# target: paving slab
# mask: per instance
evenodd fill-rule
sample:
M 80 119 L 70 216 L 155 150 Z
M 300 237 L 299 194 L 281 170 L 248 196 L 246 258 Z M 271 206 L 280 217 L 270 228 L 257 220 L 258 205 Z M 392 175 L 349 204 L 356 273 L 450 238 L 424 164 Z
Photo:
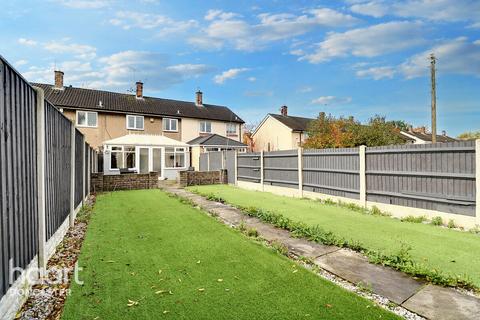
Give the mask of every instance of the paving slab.
M 475 297 L 463 294 L 451 288 L 446 288 L 433 285 L 427 285 L 416 294 L 405 302 L 402 306 L 411 311 L 430 319 L 449 320 L 480 319 L 480 299 Z
M 248 227 L 256 229 L 259 235 L 259 236 L 268 241 L 275 241 L 284 242 L 291 237 L 288 231 L 281 229 L 273 227 L 275 226 L 268 225 L 259 221 L 255 222 L 249 222 L 247 221 L 246 223 Z
M 405 274 L 382 266 L 369 263 L 367 259 L 362 255 L 345 249 L 341 249 L 332 253 L 327 254 L 314 260 L 317 265 L 326 270 L 346 280 L 355 284 L 361 283 L 368 288 L 371 288 L 373 292 L 385 297 L 398 304 L 402 303 L 418 291 L 424 284 L 422 281 L 416 280 Z
M 313 258 L 313 259 L 323 255 L 337 251 L 339 248 L 335 246 L 329 246 L 316 243 L 304 239 L 296 238 L 290 238 L 283 241 L 284 244 L 288 247 L 289 251 L 299 257 L 304 256 L 304 257 Z

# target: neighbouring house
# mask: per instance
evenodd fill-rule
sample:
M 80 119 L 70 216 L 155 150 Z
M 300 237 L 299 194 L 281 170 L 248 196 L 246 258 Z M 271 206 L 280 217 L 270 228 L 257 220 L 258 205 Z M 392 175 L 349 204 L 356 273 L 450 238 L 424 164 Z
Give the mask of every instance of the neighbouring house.
M 135 94 L 128 94 L 66 86 L 64 86 L 64 73 L 56 70 L 54 85 L 37 83 L 32 84 L 44 90 L 46 99 L 55 105 L 68 117 L 85 136 L 88 143 L 102 154 L 105 145 L 109 152 L 118 150 L 112 150 L 115 142 L 135 141 L 141 144 L 128 146 L 122 144 L 123 160 L 110 163 L 109 173 L 117 173 L 121 169 L 131 168 L 138 172 L 140 168 L 140 150 L 136 147 L 143 147 L 148 146 L 149 153 L 148 158 L 152 159 L 154 148 L 161 148 L 164 155 L 163 166 L 171 159 L 166 148 L 171 146 L 170 140 L 182 142 L 182 145 L 174 148 L 185 148 L 184 151 L 189 152 L 189 146 L 185 143 L 197 138 L 214 134 L 236 141 L 241 142 L 243 120 L 227 107 L 203 103 L 203 92 L 196 91 L 195 101 L 182 101 L 143 96 L 143 82 L 137 82 Z M 131 134 L 154 136 L 151 141 L 155 144 L 144 144 L 139 137 L 132 139 Z M 135 155 L 128 159 L 128 152 L 124 152 L 125 148 L 129 150 L 135 149 Z M 107 164 L 100 163 L 98 168 L 104 168 Z M 150 168 L 156 167 L 154 162 L 148 164 Z M 188 163 L 181 163 L 182 167 L 189 167 Z M 169 138 L 159 140 L 158 136 Z
M 239 152 L 247 152 L 247 145 L 237 140 L 230 139 L 226 137 L 216 134 L 212 134 L 205 136 L 200 136 L 186 143 L 191 147 L 191 167 L 199 168 L 200 153 L 221 151 L 228 150 L 236 150 Z
M 425 144 L 432 143 L 432 134 L 426 131 L 426 127 L 421 127 L 417 128 L 411 128 L 407 131 L 400 131 L 401 136 L 406 139 L 406 143 L 419 144 Z M 442 131 L 442 135 L 436 135 L 437 141 L 441 143 L 451 142 L 458 141 L 451 137 L 447 136 L 446 131 Z
M 297 149 L 306 140 L 308 127 L 311 121 L 316 120 L 311 118 L 297 117 L 288 115 L 288 110 L 287 106 L 282 106 L 280 110 L 280 114 L 268 114 L 261 122 L 252 133 L 251 137 L 253 141 L 253 147 L 254 151 L 272 151 Z

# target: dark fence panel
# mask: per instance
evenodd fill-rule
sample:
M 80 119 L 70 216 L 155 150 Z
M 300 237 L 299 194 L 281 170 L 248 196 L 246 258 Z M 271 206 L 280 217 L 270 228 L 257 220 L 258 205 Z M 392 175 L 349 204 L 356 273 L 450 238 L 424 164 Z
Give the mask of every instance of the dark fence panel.
M 292 188 L 298 188 L 298 154 L 297 150 L 288 150 L 284 151 L 276 151 L 264 153 L 264 184 Z
M 218 152 L 209 152 L 209 171 L 214 171 L 224 169 L 222 168 L 223 164 L 223 153 L 220 151 L 216 151 Z
M 36 136 L 36 95 L 34 90 L 0 55 L 0 195 L 0 206 L 1 210 L 0 221 L 0 298 L 5 294 L 9 287 L 9 260 L 12 259 L 13 266 L 25 268 L 38 252 L 38 222 L 37 197 Z M 17 271 L 15 277 L 19 276 Z
M 413 207 L 471 216 L 475 216 L 475 141 L 415 145 L 405 145 L 367 148 L 366 154 L 367 192 L 367 200 L 372 201 L 403 206 Z
M 243 153 L 238 155 L 237 164 L 238 171 L 238 175 L 237 179 L 241 181 L 246 181 L 259 183 L 261 179 L 261 175 L 260 170 L 261 166 L 260 161 L 260 152 L 255 152 L 253 153 Z
M 84 187 L 83 182 L 84 173 L 83 168 L 83 151 L 84 141 L 83 136 L 77 128 L 75 131 L 75 208 L 82 202 L 83 198 Z
M 84 195 L 88 194 L 88 182 L 89 170 L 88 165 L 89 161 L 88 160 L 88 156 L 90 148 L 88 144 L 89 143 L 85 143 L 84 149 L 85 147 L 84 160 L 84 165 L 85 163 L 84 170 L 84 182 L 85 180 L 83 191 L 84 191 Z
M 60 112 L 51 104 L 45 101 L 45 125 L 46 131 L 45 135 L 46 143 L 45 175 L 46 219 L 46 241 L 52 236 L 69 215 L 70 209 L 71 173 L 71 129 L 72 123 Z
M 225 151 L 225 155 L 226 159 L 225 164 L 225 169 L 227 170 L 228 182 L 230 184 L 234 184 L 235 182 L 235 160 L 236 152 L 233 150 L 228 150 L 230 151 Z
M 312 149 L 304 150 L 303 155 L 303 190 L 322 193 L 330 195 L 345 197 L 358 199 L 360 186 L 359 171 L 359 148 L 339 148 L 337 149 Z
M 199 171 L 208 171 L 208 153 L 201 153 L 200 156 Z

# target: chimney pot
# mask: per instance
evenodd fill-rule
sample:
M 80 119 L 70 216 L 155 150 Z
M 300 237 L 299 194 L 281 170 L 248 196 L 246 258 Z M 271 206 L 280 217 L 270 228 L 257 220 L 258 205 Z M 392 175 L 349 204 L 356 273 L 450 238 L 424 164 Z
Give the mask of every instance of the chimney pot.
M 143 99 L 143 83 L 144 82 L 138 81 L 136 83 L 136 98 L 139 99 Z
M 196 106 L 203 106 L 203 94 L 199 89 L 196 93 L 196 98 L 195 102 Z
M 59 70 L 55 70 L 54 72 L 55 78 L 54 76 L 55 85 L 55 89 L 63 89 L 64 87 L 64 72 L 63 72 Z
M 285 105 L 281 107 L 280 110 L 282 116 L 288 116 L 288 107 Z

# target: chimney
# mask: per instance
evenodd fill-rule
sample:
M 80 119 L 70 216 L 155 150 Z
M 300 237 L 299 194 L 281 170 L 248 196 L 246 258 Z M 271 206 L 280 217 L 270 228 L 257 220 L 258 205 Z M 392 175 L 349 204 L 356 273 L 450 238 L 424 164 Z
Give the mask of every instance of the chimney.
M 195 102 L 196 106 L 203 106 L 203 94 L 199 89 L 196 93 L 196 100 Z
M 136 83 L 136 98 L 139 99 L 143 99 L 143 83 L 144 82 L 138 81 Z
M 56 89 L 60 89 L 63 90 L 64 88 L 64 80 L 63 82 L 64 76 L 64 72 L 57 70 L 54 71 L 55 77 L 54 82 L 55 80 L 55 84 L 54 88 Z
M 288 107 L 285 105 L 281 107 L 280 110 L 282 116 L 287 116 L 288 114 Z

